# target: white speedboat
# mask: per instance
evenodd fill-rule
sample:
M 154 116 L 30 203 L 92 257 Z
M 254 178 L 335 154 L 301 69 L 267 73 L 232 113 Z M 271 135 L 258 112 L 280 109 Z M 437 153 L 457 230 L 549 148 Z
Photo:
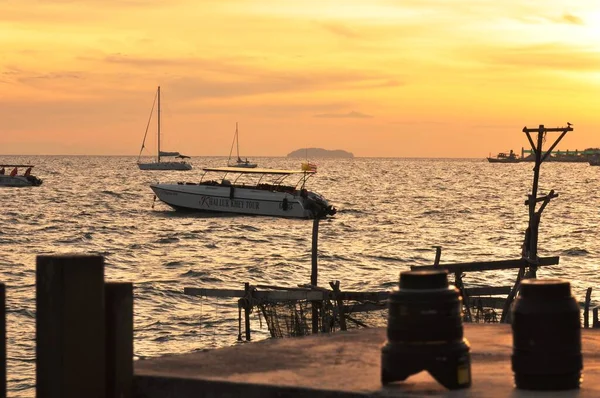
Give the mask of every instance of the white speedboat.
M 250 168 L 224 167 L 216 168 L 203 168 L 204 173 L 199 183 L 185 182 L 152 184 L 151 187 L 157 197 L 166 204 L 178 210 L 188 210 L 295 218 L 320 218 L 336 214 L 336 209 L 332 206 L 320 195 L 305 188 L 306 182 L 317 170 L 285 170 Z M 291 176 L 300 176 L 299 181 L 294 185 L 284 185 L 282 181 Z M 204 179 L 208 173 L 219 174 L 219 179 Z M 227 179 L 228 175 L 233 180 Z
M 163 170 L 186 171 L 192 169 L 192 165 L 183 159 L 189 159 L 189 157 L 176 152 L 161 151 L 161 117 L 160 113 L 161 109 L 160 94 L 160 86 L 159 86 L 156 94 L 155 101 L 157 101 L 157 156 L 156 161 L 150 162 L 142 162 L 140 159 L 143 151 L 145 147 L 145 143 L 150 123 L 150 119 L 148 122 L 137 163 L 140 170 Z M 182 160 L 175 160 L 165 161 L 163 157 L 171 157 Z M 154 107 L 153 105 L 150 118 L 151 120 L 154 108 Z
M 24 187 L 39 186 L 43 183 L 41 179 L 31 174 L 31 169 L 35 166 L 29 165 L 16 165 L 6 164 L 4 165 L 0 164 L 0 187 Z M 17 170 L 20 168 L 26 168 L 26 170 L 23 174 L 19 175 Z M 7 168 L 12 170 L 7 173 Z

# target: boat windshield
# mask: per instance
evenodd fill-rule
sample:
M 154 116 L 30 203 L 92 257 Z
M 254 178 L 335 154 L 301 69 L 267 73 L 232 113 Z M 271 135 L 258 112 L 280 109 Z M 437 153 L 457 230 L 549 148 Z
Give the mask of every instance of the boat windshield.
M 254 187 L 260 189 L 275 189 L 279 190 L 283 189 L 288 190 L 304 189 L 305 183 L 311 176 L 315 174 L 315 171 L 297 170 L 269 169 L 250 169 L 231 167 L 220 167 L 218 168 L 204 168 L 200 183 L 203 185 L 230 185 L 244 187 Z M 300 176 L 295 185 L 283 185 L 283 183 L 289 176 Z M 220 174 L 219 180 L 205 180 L 205 176 L 209 173 L 216 173 Z M 233 175 L 233 181 L 227 179 L 228 175 Z

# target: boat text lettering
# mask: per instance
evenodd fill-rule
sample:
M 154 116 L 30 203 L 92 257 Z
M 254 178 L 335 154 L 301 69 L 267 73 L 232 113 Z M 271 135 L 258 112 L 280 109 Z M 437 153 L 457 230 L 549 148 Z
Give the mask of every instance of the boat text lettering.
M 236 199 L 220 198 L 206 196 L 202 196 L 199 201 L 200 207 L 212 208 L 210 207 L 217 208 L 248 209 L 258 210 L 260 202 L 256 201 L 240 200 Z

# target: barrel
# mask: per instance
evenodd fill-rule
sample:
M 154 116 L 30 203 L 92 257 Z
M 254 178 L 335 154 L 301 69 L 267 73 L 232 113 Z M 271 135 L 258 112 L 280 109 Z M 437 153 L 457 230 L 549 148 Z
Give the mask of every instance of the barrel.
M 519 295 L 512 309 L 513 353 L 511 357 L 516 387 L 520 389 L 535 390 L 565 390 L 579 388 L 583 369 L 583 358 L 581 352 L 581 330 L 579 305 L 572 295 L 569 282 L 559 279 L 527 279 L 521 282 Z
M 461 314 L 462 304 L 458 289 L 448 283 L 447 270 L 427 270 L 425 271 L 407 271 L 400 274 L 399 287 L 392 291 L 388 300 L 388 311 L 387 341 L 382 350 L 382 371 L 381 378 L 383 384 L 404 380 L 411 375 L 426 370 L 442 385 L 450 389 L 466 388 L 471 385 L 469 348 L 468 342 L 464 339 Z

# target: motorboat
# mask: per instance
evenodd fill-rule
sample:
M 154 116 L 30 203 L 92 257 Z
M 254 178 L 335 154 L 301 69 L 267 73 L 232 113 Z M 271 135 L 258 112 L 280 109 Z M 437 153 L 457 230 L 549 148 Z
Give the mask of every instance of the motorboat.
M 0 164 L 0 187 L 25 187 L 40 186 L 43 181 L 39 178 L 31 174 L 31 170 L 35 166 L 31 165 L 26 165 Z M 27 168 L 23 174 L 18 174 L 20 168 Z M 6 171 L 12 167 L 12 169 L 7 175 Z
M 227 164 L 230 167 L 257 168 L 257 164 L 249 161 L 247 158 L 241 159 L 239 152 L 239 139 L 238 124 L 236 121 L 236 128 Z M 232 154 L 234 146 L 236 146 L 236 150 L 237 158 L 234 163 L 232 160 Z
M 498 154 L 495 158 L 491 156 L 487 158 L 488 162 L 493 163 L 518 163 L 524 161 L 515 154 L 512 149 L 508 154 L 504 152 L 498 153 Z
M 261 168 L 226 167 L 204 168 L 200 182 L 157 183 L 150 186 L 158 199 L 177 210 L 187 210 L 226 213 L 294 218 L 322 218 L 334 215 L 337 210 L 322 196 L 305 188 L 307 180 L 316 173 L 316 168 L 310 167 L 304 167 L 300 170 L 285 170 Z M 283 183 L 294 176 L 299 177 L 295 185 Z
M 157 103 L 157 156 L 156 161 L 148 162 L 141 162 L 141 156 L 144 149 L 147 135 L 154 109 L 154 103 L 153 105 L 144 136 L 144 137 L 137 164 L 141 170 L 162 170 L 183 171 L 192 170 L 192 165 L 188 162 L 184 160 L 191 158 L 174 151 L 161 151 L 161 90 L 159 85 L 156 93 L 155 100 Z M 172 157 L 179 160 L 164 160 L 165 157 Z

